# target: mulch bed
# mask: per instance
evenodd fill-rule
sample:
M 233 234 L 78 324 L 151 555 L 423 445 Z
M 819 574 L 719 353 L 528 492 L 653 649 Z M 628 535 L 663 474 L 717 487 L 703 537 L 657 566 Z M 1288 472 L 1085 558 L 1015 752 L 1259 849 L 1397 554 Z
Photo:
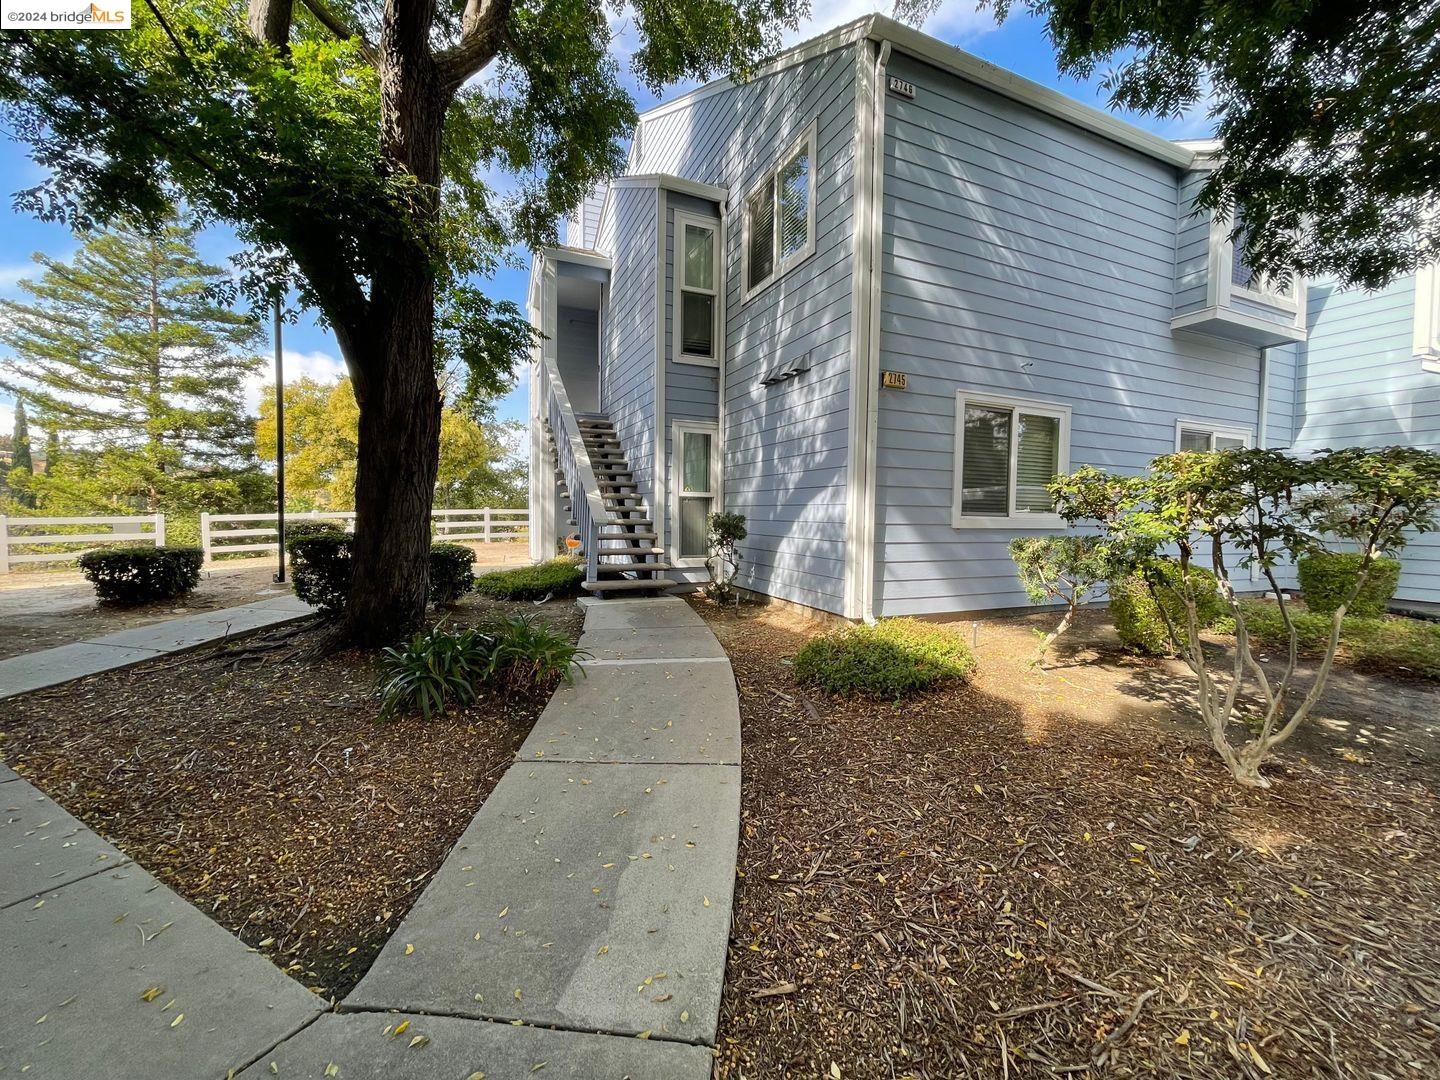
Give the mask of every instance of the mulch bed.
M 1028 676 L 1022 668 L 1034 641 L 1023 633 L 1011 658 L 987 650 L 974 683 L 899 704 L 834 700 L 797 688 L 786 661 L 816 628 L 768 611 L 722 612 L 697 604 L 731 655 L 740 688 L 745 760 L 740 874 L 720 1030 L 720 1077 L 989 1077 L 1096 1073 L 1195 1077 L 1434 1076 L 1440 1054 L 1440 823 L 1435 771 L 1426 762 L 1366 767 L 1284 751 L 1267 792 L 1238 789 L 1192 730 L 1092 704 L 1082 719 L 1067 708 L 1063 672 Z M 1046 680 L 1053 689 L 1038 696 L 1025 680 Z
M 548 688 L 519 698 L 486 697 L 467 710 L 427 723 L 415 717 L 378 721 L 374 662 L 365 654 L 314 655 L 315 628 L 240 642 L 6 701 L 0 727 L 0 754 L 13 767 L 164 882 L 316 992 L 338 999 L 358 982 L 509 764 L 549 697 Z M 575 640 L 582 620 L 574 602 L 503 604 L 470 597 L 449 618 L 472 623 L 490 612 L 538 612 Z

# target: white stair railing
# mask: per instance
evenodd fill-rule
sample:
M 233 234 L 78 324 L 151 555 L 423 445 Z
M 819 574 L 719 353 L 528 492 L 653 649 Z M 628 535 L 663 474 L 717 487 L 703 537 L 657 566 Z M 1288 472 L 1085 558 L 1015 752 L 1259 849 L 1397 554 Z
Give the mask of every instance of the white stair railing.
M 607 521 L 607 514 L 579 424 L 554 358 L 543 349 L 545 370 L 542 384 L 545 391 L 547 415 L 559 465 L 570 499 L 572 516 L 576 522 L 586 559 L 586 581 L 597 581 L 599 526 Z

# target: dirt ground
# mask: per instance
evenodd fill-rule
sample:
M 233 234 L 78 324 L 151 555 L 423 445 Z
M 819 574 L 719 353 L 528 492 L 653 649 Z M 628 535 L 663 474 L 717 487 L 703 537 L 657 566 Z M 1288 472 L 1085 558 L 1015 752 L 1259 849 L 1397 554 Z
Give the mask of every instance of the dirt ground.
M 898 704 L 835 700 L 796 686 L 787 661 L 818 627 L 770 608 L 723 613 L 697 602 L 732 657 L 740 689 L 745 758 L 740 863 L 716 1074 L 725 1077 L 998 1077 L 1092 1073 L 1178 1077 L 1434 1077 L 1440 1057 L 1440 822 L 1433 734 L 1440 694 L 1432 685 L 1343 674 L 1314 731 L 1283 749 L 1268 792 L 1237 788 L 1187 716 L 1183 679 L 1171 663 L 1118 657 L 1096 617 L 1090 615 L 1054 671 L 1026 670 L 1041 617 L 957 624 L 975 644 L 981 667 L 974 681 Z
M 428 723 L 414 717 L 377 721 L 376 674 L 371 658 L 352 653 L 315 657 L 313 623 L 8 700 L 0 714 L 0 758 L 304 985 L 337 999 L 356 984 L 503 773 L 549 697 L 549 686 L 520 697 L 485 697 L 468 709 Z M 502 604 L 471 595 L 451 615 L 455 622 L 472 623 L 494 612 L 535 612 L 576 640 L 582 619 L 574 602 Z
M 136 607 L 119 607 L 97 604 L 92 587 L 76 569 L 0 574 L 0 659 L 205 610 L 237 606 L 287 593 L 289 587 L 274 584 L 275 558 L 225 560 L 203 570 L 199 586 L 184 600 Z M 526 544 L 471 544 L 477 553 L 476 572 L 530 562 Z

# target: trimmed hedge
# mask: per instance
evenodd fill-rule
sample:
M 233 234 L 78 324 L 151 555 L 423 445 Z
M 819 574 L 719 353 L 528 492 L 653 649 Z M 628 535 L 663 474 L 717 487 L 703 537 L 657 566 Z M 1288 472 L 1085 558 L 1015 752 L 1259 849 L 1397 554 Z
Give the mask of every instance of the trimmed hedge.
M 1299 582 L 1307 609 L 1318 614 L 1333 614 L 1353 585 L 1363 557 L 1359 553 L 1318 553 L 1302 557 L 1298 563 Z M 1374 560 L 1365 584 L 1347 610 L 1347 614 L 1365 618 L 1377 618 L 1385 615 L 1389 601 L 1396 591 L 1401 567 L 1399 561 L 1393 558 L 1381 557 Z
M 1358 617 L 1347 614 L 1342 623 L 1340 652 L 1361 667 L 1440 679 L 1440 624 L 1399 616 L 1387 616 L 1379 618 Z M 1288 635 L 1277 603 L 1245 598 L 1240 603 L 1250 635 L 1261 645 L 1276 649 L 1288 649 Z M 1306 652 L 1323 652 L 1331 629 L 1333 614 L 1320 614 L 1292 604 L 1290 608 L 1291 621 L 1295 625 L 1300 648 Z M 1226 618 L 1217 625 L 1217 631 L 1234 634 L 1233 618 Z
M 474 589 L 490 599 L 509 600 L 539 600 L 548 596 L 567 597 L 578 594 L 584 578 L 584 570 L 580 563 L 572 557 L 561 556 L 542 564 L 486 573 L 475 579 Z
M 439 543 L 432 545 L 430 553 L 430 598 L 432 603 L 444 605 L 453 604 L 470 591 L 474 584 L 473 565 L 475 561 L 475 553 L 464 545 L 453 543 Z
M 1108 582 L 1111 618 L 1122 643 L 1133 651 L 1149 655 L 1168 655 L 1172 648 L 1169 632 L 1160 610 L 1139 574 Z M 1191 568 L 1188 580 L 1195 595 L 1198 619 L 1202 629 L 1209 628 L 1227 612 L 1227 605 L 1221 596 L 1214 574 L 1203 569 Z M 1161 564 L 1161 583 L 1156 589 L 1165 611 L 1178 628 L 1183 629 L 1185 618 L 1185 603 L 1178 589 L 1181 580 L 1179 568 L 1173 564 Z
M 831 693 L 893 698 L 923 690 L 947 680 L 963 679 L 974 671 L 975 660 L 962 638 L 950 629 L 912 619 L 886 619 L 870 625 L 856 625 L 833 630 L 807 643 L 793 660 L 796 679 Z
M 97 597 L 101 602 L 128 605 L 133 605 L 173 599 L 186 595 L 198 584 L 202 562 L 202 550 L 197 547 L 157 547 L 137 544 L 112 546 L 86 552 L 77 559 L 82 573 L 94 586 Z
M 313 534 L 294 540 L 287 540 L 294 591 L 299 598 L 318 607 L 326 615 L 333 616 L 343 610 L 350 586 L 353 535 L 341 530 L 320 529 L 326 523 L 306 523 Z M 430 603 L 450 605 L 466 593 L 472 579 L 473 551 L 458 544 L 439 544 L 432 546 L 430 556 Z

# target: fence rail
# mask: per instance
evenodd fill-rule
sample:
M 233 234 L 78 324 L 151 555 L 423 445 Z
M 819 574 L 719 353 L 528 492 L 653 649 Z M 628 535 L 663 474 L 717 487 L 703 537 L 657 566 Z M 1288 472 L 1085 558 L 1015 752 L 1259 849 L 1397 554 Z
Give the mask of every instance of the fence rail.
M 0 516 L 0 575 L 25 564 L 73 561 L 96 544 L 143 543 L 165 544 L 165 518 L 163 514 L 131 516 L 42 517 Z M 528 537 L 529 511 L 524 509 L 474 508 L 436 510 L 431 514 L 436 541 L 464 541 L 488 543 L 520 542 Z M 209 564 L 219 555 L 278 551 L 276 514 L 200 514 L 200 541 L 205 563 Z M 354 512 L 307 512 L 287 514 L 287 522 L 335 521 L 353 529 Z
M 165 520 L 163 514 L 123 516 L 21 517 L 0 515 L 0 573 L 10 573 L 17 565 L 73 561 L 97 544 L 152 543 L 161 547 L 165 542 Z M 77 528 L 90 530 L 77 532 L 51 531 Z M 55 548 L 64 550 L 34 551 L 35 548 Z M 74 545 L 91 545 L 77 550 Z

